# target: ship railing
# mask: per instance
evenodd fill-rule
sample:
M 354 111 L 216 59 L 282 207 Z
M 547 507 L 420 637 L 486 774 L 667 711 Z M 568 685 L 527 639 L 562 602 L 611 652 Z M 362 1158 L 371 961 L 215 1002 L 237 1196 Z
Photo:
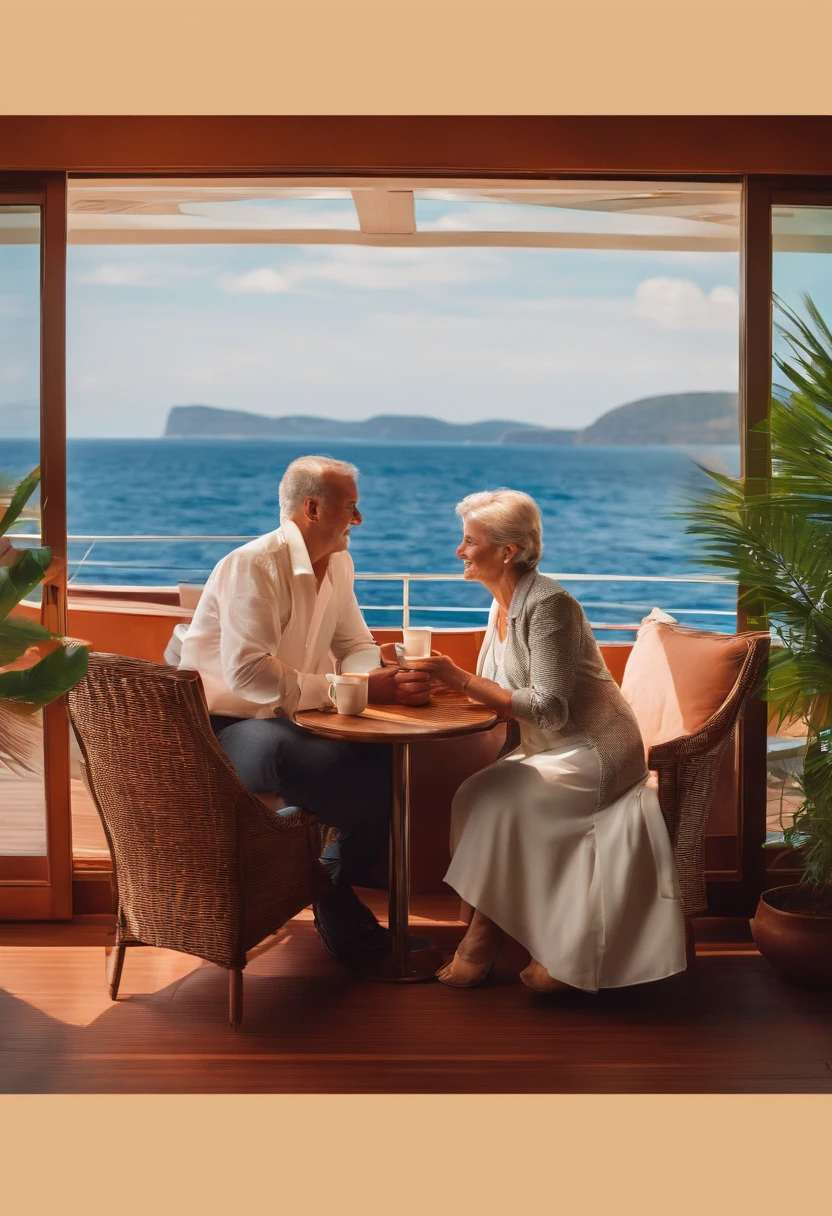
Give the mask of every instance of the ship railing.
M 140 589 L 176 592 L 178 583 L 203 583 L 213 565 L 199 566 L 167 565 L 163 563 L 116 561 L 92 556 L 97 545 L 208 543 L 238 545 L 256 538 L 249 535 L 155 535 L 73 534 L 66 537 L 70 545 L 87 545 L 82 557 L 68 559 L 71 585 L 82 570 L 106 569 L 110 574 L 119 570 L 122 574 L 173 573 L 177 584 L 151 587 L 143 582 Z M 355 579 L 358 584 L 401 584 L 401 600 L 391 603 L 360 603 L 361 611 L 385 614 L 398 614 L 398 622 L 393 618 L 390 627 L 408 627 L 414 612 L 421 618 L 464 614 L 485 620 L 489 610 L 487 606 L 416 603 L 412 593 L 415 585 L 423 583 L 462 583 L 466 581 L 461 573 L 368 572 L 356 570 Z M 693 574 L 656 575 L 543 571 L 564 585 L 574 583 L 647 585 L 690 586 L 700 584 L 736 587 L 735 580 L 715 575 Z M 693 607 L 662 604 L 663 611 L 683 621 L 686 617 L 715 618 L 714 625 L 735 621 L 736 609 Z M 585 610 L 643 613 L 645 604 L 582 600 Z M 591 621 L 592 629 L 604 632 L 636 632 L 639 621 Z M 9 536 L 14 542 L 39 543 L 41 537 L 34 533 L 15 533 Z M 124 592 L 137 584 L 107 582 L 108 590 Z

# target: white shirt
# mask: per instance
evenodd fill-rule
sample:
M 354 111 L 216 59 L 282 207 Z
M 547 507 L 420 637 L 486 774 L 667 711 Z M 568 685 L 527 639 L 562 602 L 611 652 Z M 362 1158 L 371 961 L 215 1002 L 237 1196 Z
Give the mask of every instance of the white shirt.
M 333 554 L 319 590 L 302 534 L 295 524 L 288 520 L 278 529 L 231 552 L 217 564 L 207 582 L 182 645 L 180 666 L 200 672 L 210 713 L 245 718 L 294 715 L 298 711 L 327 703 L 328 674 L 340 660 L 340 671 L 367 672 L 381 665 L 380 653 L 358 607 L 353 585 L 354 570 L 351 556 L 346 551 Z

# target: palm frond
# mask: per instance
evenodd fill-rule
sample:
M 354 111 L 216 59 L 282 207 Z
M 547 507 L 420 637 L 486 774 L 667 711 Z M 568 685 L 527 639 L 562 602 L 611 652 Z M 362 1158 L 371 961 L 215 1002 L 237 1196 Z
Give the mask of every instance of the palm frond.
M 769 420 L 755 429 L 770 446 L 772 475 L 747 481 L 707 472 L 711 484 L 681 513 L 689 533 L 699 538 L 699 559 L 709 566 L 732 573 L 742 588 L 738 603 L 752 615 L 771 624 L 782 645 L 773 649 L 765 677 L 765 698 L 774 706 L 780 721 L 797 716 L 807 724 L 808 741 L 802 788 L 805 799 L 785 837 L 788 844 L 800 848 L 804 866 L 803 879 L 816 885 L 832 884 L 832 331 L 809 296 L 804 297 L 806 319 L 775 297 L 775 305 L 786 322 L 775 325 L 787 348 L 773 360 L 789 384 L 773 392 Z

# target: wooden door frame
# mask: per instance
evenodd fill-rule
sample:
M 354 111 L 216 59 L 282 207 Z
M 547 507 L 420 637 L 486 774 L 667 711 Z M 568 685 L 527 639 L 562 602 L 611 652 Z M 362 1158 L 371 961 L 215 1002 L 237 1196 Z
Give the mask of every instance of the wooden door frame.
M 18 181 L 0 180 L 0 205 L 9 195 L 26 196 L 41 206 L 40 319 L 40 414 L 41 520 L 42 542 L 52 548 L 52 562 L 43 585 L 42 621 L 55 633 L 66 633 L 66 426 L 65 422 L 66 306 L 66 173 L 53 173 Z M 28 879 L 23 874 L 0 881 L 0 920 L 69 920 L 72 915 L 72 864 L 68 718 L 63 697 L 43 710 L 47 854 L 45 875 Z

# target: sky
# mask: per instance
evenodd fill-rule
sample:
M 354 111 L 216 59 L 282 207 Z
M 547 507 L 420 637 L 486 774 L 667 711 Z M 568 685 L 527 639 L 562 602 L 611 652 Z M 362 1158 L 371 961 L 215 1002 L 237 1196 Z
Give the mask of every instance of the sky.
M 160 436 L 172 405 L 198 403 L 271 415 L 300 414 L 360 419 L 381 413 L 426 414 L 458 422 L 497 417 L 555 427 L 583 427 L 619 404 L 647 395 L 704 390 L 736 390 L 738 381 L 738 254 L 489 248 L 373 248 L 354 246 L 192 245 L 68 246 L 67 405 L 70 436 Z M 0 405 L 37 398 L 37 248 L 0 245 Z M 779 289 L 787 298 L 805 285 L 832 301 L 824 256 L 781 255 Z M 496 222 L 492 203 L 471 218 L 471 205 L 438 201 L 420 204 L 419 228 L 490 227 Z M 609 216 L 560 214 L 557 225 L 604 228 Z M 332 226 L 352 224 L 351 202 L 327 202 Z M 496 208 L 524 215 L 512 225 L 524 227 L 529 208 Z M 294 226 L 310 222 L 295 205 Z M 227 221 L 236 224 L 233 204 L 228 204 Z

